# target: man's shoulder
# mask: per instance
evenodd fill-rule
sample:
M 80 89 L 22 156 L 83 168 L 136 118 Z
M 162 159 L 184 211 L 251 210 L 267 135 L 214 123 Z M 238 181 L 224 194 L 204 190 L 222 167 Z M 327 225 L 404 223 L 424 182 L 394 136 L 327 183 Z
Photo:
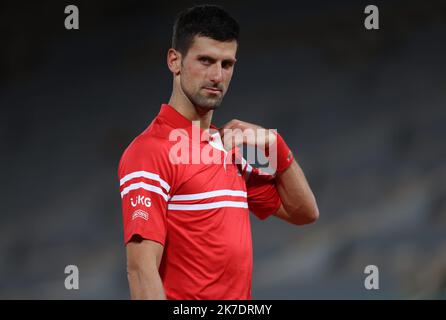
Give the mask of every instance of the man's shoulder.
M 157 170 L 157 174 L 164 170 L 165 172 L 170 166 L 169 154 L 170 146 L 170 142 L 162 137 L 157 136 L 146 132 L 143 132 L 134 139 L 128 146 L 123 153 L 120 159 L 118 169 L 118 175 L 121 177 L 126 174 L 133 171 L 149 170 Z
M 160 135 L 153 131 L 148 129 L 150 129 L 150 127 L 135 138 L 133 140 L 128 146 L 123 153 L 122 157 L 135 156 L 146 156 L 151 154 L 160 156 L 168 151 L 170 147 L 171 143 L 164 135 Z

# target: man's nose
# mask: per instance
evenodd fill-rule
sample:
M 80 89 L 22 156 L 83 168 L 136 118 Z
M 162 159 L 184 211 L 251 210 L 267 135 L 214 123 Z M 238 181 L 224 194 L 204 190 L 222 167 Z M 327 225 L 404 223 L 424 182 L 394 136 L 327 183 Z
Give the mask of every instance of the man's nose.
M 216 63 L 215 63 L 212 68 L 210 72 L 211 72 L 210 76 L 210 80 L 214 82 L 214 83 L 218 83 L 222 82 L 223 78 L 222 70 L 223 72 L 223 70 L 220 64 Z

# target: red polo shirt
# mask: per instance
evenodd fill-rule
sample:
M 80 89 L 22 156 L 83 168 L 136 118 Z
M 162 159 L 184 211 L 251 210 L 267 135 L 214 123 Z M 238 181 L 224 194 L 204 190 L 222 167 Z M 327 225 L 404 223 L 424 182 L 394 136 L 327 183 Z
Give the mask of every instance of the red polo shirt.
M 159 271 L 168 299 L 251 299 L 252 243 L 249 210 L 262 220 L 277 211 L 281 203 L 272 177 L 259 174 L 258 170 L 242 160 L 241 164 L 228 160 L 228 153 L 223 149 L 219 133 L 208 134 L 167 104 L 163 104 L 159 113 L 147 129 L 136 138 L 123 153 L 118 170 L 122 203 L 125 244 L 135 235 L 158 242 L 165 247 Z

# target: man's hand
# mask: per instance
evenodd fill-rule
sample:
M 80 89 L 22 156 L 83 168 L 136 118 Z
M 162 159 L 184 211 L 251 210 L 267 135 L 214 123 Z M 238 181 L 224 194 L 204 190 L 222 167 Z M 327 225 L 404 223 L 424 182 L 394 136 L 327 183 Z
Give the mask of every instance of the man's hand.
M 222 126 L 219 130 L 222 139 L 224 148 L 229 151 L 242 144 L 258 148 L 263 152 L 269 163 L 269 167 L 275 172 L 280 172 L 289 167 L 293 158 L 292 154 L 289 149 L 274 129 L 266 129 L 258 125 L 234 119 Z M 279 162 L 278 163 L 279 157 L 286 158 L 287 160 Z M 284 157 L 283 153 L 289 152 Z M 283 148 L 278 149 L 279 145 Z
M 257 125 L 235 119 L 229 122 L 219 129 L 225 149 L 229 150 L 243 143 L 252 146 L 262 149 L 275 170 L 277 169 L 275 176 L 276 186 L 281 199 L 282 204 L 278 211 L 274 215 L 290 223 L 298 225 L 311 223 L 318 219 L 319 213 L 315 198 L 302 170 L 288 147 L 281 136 L 274 131 L 276 130 L 266 129 Z M 274 144 L 275 148 L 270 149 Z
M 226 150 L 231 150 L 235 147 L 241 144 L 244 144 L 257 147 L 263 150 L 268 149 L 268 146 L 271 146 L 276 140 L 276 136 L 272 130 L 263 128 L 263 127 L 250 123 L 235 119 L 233 119 L 224 125 L 219 131 L 222 138 L 223 144 Z

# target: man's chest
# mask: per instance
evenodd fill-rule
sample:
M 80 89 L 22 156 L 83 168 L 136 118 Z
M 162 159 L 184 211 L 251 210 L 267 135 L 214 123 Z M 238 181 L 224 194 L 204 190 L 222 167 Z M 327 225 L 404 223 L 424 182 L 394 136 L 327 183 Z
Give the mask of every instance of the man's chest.
M 246 193 L 246 184 L 244 179 L 240 173 L 237 165 L 230 163 L 228 164 L 193 165 L 186 166 L 183 170 L 182 178 L 179 182 L 172 198 L 179 195 L 186 195 L 213 194 L 217 193 L 221 196 L 231 196 L 231 194 Z

